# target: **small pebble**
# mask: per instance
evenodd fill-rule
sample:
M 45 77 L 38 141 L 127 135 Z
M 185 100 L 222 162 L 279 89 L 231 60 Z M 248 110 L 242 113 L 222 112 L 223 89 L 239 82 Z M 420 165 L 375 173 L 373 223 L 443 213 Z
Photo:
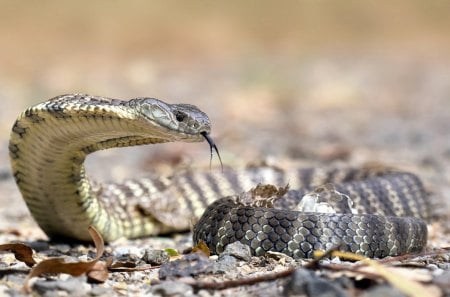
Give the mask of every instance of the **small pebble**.
M 445 270 L 450 270 L 450 263 L 438 263 L 437 265 L 440 269 Z
M 214 266 L 213 273 L 219 273 L 223 274 L 232 271 L 236 266 L 237 260 L 236 258 L 229 255 L 221 255 L 219 259 L 215 262 Z
M 27 245 L 31 248 L 36 252 L 46 251 L 50 249 L 48 241 L 38 240 L 37 241 L 27 242 Z
M 305 295 L 309 297 L 344 297 L 348 296 L 344 290 L 330 280 L 326 280 L 316 276 L 311 272 L 307 270 L 303 269 L 299 269 L 294 272 L 289 281 L 284 288 L 284 295 L 287 296 Z
M 86 283 L 86 279 L 85 275 L 80 277 L 70 277 L 66 280 L 50 280 L 52 281 L 44 280 L 38 280 L 33 284 L 32 289 L 36 291 L 40 294 L 44 294 L 50 291 L 54 291 L 58 290 L 67 292 L 70 296 L 85 296 L 87 292 L 87 287 L 90 287 Z
M 227 245 L 224 250 L 219 257 L 219 258 L 226 255 L 232 256 L 240 260 L 249 261 L 251 260 L 251 251 L 249 246 L 245 245 L 238 241 Z
M 7 292 L 9 291 L 9 288 L 6 286 L 2 284 L 0 284 L 0 296 L 8 296 Z
M 144 254 L 144 250 L 143 249 L 132 246 L 122 246 L 114 249 L 112 253 L 114 257 L 119 259 L 128 258 L 134 258 L 138 259 L 142 258 Z
M 190 296 L 194 296 L 192 287 L 186 284 L 180 282 L 172 281 L 164 281 L 157 285 L 152 286 L 150 291 L 153 295 L 167 297 Z
M 11 178 L 12 177 L 11 170 L 8 168 L 0 168 L 0 181 L 6 180 Z
M 103 287 L 99 285 L 95 285 L 91 290 L 89 293 L 92 296 L 101 296 L 114 295 L 113 292 L 112 288 Z
M 445 271 L 441 274 L 438 276 L 434 277 L 433 282 L 434 283 L 438 285 L 439 287 L 444 288 L 444 289 L 446 296 L 450 296 L 450 289 L 448 285 L 449 283 L 450 285 L 450 271 L 448 270 L 446 271 Z
M 71 246 L 67 244 L 54 244 L 56 245 L 52 245 L 52 249 L 55 250 L 56 250 L 62 253 L 62 254 L 66 254 L 71 250 Z
M 335 264 L 341 264 L 342 262 L 340 258 L 339 257 L 335 257 L 331 259 L 330 263 Z
M 289 263 L 293 262 L 294 260 L 293 258 L 283 253 L 278 252 L 268 251 L 266 254 L 267 257 L 270 258 L 271 258 L 280 262 Z
M 25 280 L 26 276 L 26 274 L 19 273 L 21 274 L 11 274 L 3 276 L 2 281 L 3 283 L 16 284 L 23 284 Z M 0 296 L 2 296 L 1 293 Z
M 199 253 L 184 255 L 183 258 L 172 261 L 162 264 L 159 270 L 159 278 L 161 279 L 181 277 L 195 276 L 201 274 L 205 274 L 213 272 L 215 262 L 212 261 L 203 254 Z
M 317 279 L 312 281 L 306 284 L 305 288 L 306 294 L 309 297 L 345 297 L 349 296 L 343 289 L 331 281 L 319 278 Z
M 142 260 L 147 263 L 153 265 L 158 266 L 169 261 L 170 258 L 168 254 L 164 250 L 146 249 L 145 248 L 144 256 L 143 254 Z
M 297 269 L 292 275 L 289 281 L 286 285 L 284 289 L 285 296 L 290 296 L 294 294 L 305 294 L 305 290 L 304 288 L 307 283 L 312 281 L 314 277 L 310 271 L 303 269 Z
M 342 276 L 335 279 L 334 280 L 335 283 L 341 287 L 345 289 L 350 289 L 354 288 L 354 281 L 348 277 Z

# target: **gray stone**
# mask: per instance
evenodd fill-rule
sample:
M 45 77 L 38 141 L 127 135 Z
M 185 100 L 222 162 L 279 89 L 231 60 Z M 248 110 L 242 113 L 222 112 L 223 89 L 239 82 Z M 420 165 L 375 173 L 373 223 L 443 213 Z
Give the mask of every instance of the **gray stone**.
M 287 263 L 290 263 L 294 261 L 295 260 L 291 257 L 283 253 L 277 252 L 269 251 L 266 253 L 266 257 L 271 258 L 278 261 L 283 260 Z
M 249 261 L 251 260 L 251 251 L 249 246 L 245 245 L 240 242 L 237 241 L 226 246 L 224 251 L 223 252 L 219 257 L 219 259 L 224 256 L 227 255 L 232 256 L 240 260 Z
M 434 277 L 433 282 L 434 283 L 440 287 L 443 288 L 445 296 L 450 296 L 450 289 L 448 285 L 449 283 L 450 285 L 450 271 L 446 270 L 448 271 L 445 271 L 441 274 L 438 276 Z
M 46 251 L 50 249 L 48 241 L 39 240 L 37 241 L 27 242 L 27 245 L 35 251 L 38 252 Z
M 9 286 L 9 288 L 5 285 L 0 285 L 0 296 L 17 297 L 26 297 L 31 296 L 23 291 L 10 288 L 13 286 Z M 20 288 L 23 283 L 22 281 L 22 283 L 15 288 Z M 4 283 L 6 283 L 5 281 Z
M 200 253 L 196 253 L 192 254 L 189 254 L 180 259 L 168 262 L 163 264 L 159 270 L 159 278 L 161 279 L 181 277 L 195 276 L 200 274 L 204 274 L 211 273 L 214 268 L 214 262 L 210 260 L 204 254 Z
M 26 273 L 14 273 L 12 274 L 8 274 L 3 277 L 2 280 L 3 281 L 6 283 L 23 284 L 26 278 Z
M 98 285 L 94 285 L 90 292 L 88 293 L 92 296 L 101 296 L 114 295 L 114 292 L 112 288 L 104 287 Z
M 285 296 L 290 296 L 294 294 L 306 294 L 305 289 L 305 287 L 307 283 L 312 281 L 314 277 L 310 271 L 303 269 L 297 269 L 292 275 L 290 279 L 286 285 L 284 289 Z
M 306 284 L 305 288 L 306 290 L 306 295 L 309 297 L 345 297 L 349 295 L 340 287 L 331 281 L 319 278 L 319 279 L 314 280 Z
M 51 291 L 63 291 L 67 292 L 71 296 L 85 296 L 87 292 L 85 285 L 86 283 L 86 276 L 82 276 L 80 277 L 70 277 L 66 280 L 50 280 L 52 281 L 44 280 L 39 280 L 34 283 L 32 289 L 43 295 Z
M 52 245 L 52 249 L 57 251 L 63 254 L 67 254 L 71 250 L 71 246 L 67 244 L 60 243 L 58 244 Z
M 219 259 L 215 262 L 214 266 L 213 273 L 221 273 L 223 274 L 232 271 L 236 266 L 237 260 L 235 257 L 228 255 L 221 255 Z
M 303 269 L 297 269 L 293 274 L 284 289 L 284 296 L 290 296 L 305 295 L 309 297 L 344 297 L 348 296 L 344 290 L 340 287 L 329 280 L 324 279 L 316 276 L 311 272 L 307 270 Z
M 354 287 L 354 280 L 353 280 L 348 277 L 342 276 L 343 277 L 339 277 L 335 279 L 334 278 L 334 282 L 339 286 L 345 289 L 353 289 Z
M 144 250 L 140 248 L 132 246 L 122 246 L 115 248 L 113 251 L 113 256 L 118 259 L 123 259 L 127 258 L 131 259 L 138 259 L 142 258 L 144 254 Z
M 447 263 L 439 263 L 436 265 L 440 268 L 439 269 L 445 270 L 449 270 L 450 268 L 450 263 L 446 262 Z
M 151 293 L 157 296 L 171 297 L 194 296 L 192 287 L 186 284 L 180 282 L 172 281 L 164 281 L 157 285 L 152 286 L 150 292 L 151 290 Z
M 164 250 L 146 249 L 145 248 L 144 256 L 143 254 L 142 260 L 147 263 L 149 264 L 158 266 L 169 261 L 170 258 L 168 254 Z
M 6 180 L 11 178 L 12 177 L 11 170 L 8 168 L 0 168 L 0 181 Z

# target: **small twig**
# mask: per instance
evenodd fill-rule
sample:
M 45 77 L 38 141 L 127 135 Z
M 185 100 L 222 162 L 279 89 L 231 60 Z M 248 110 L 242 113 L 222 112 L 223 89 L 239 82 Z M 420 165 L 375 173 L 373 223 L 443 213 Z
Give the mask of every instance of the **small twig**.
M 289 276 L 297 269 L 293 267 L 288 268 L 282 271 L 272 273 L 268 273 L 256 276 L 248 277 L 237 279 L 223 281 L 219 282 L 207 281 L 185 281 L 183 282 L 197 289 L 206 289 L 221 290 L 240 286 L 251 285 L 262 282 L 271 281 Z
M 450 251 L 450 247 L 443 247 L 438 250 L 429 252 L 425 252 L 411 254 L 407 254 L 394 257 L 381 259 L 377 260 L 376 261 L 383 264 L 390 263 L 398 261 L 402 261 L 412 259 L 419 257 L 436 256 L 445 253 L 449 253 Z
M 144 271 L 156 269 L 160 268 L 162 266 L 154 266 L 146 265 L 148 266 L 140 267 L 122 267 L 108 268 L 109 271 L 114 272 L 127 272 L 140 271 Z

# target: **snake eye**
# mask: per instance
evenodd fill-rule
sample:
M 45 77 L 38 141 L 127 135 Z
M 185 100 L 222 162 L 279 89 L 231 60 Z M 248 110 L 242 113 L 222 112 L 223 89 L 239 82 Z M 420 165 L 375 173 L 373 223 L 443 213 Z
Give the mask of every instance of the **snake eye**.
M 177 121 L 179 122 L 183 122 L 186 116 L 184 113 L 180 112 L 176 112 L 175 115 Z

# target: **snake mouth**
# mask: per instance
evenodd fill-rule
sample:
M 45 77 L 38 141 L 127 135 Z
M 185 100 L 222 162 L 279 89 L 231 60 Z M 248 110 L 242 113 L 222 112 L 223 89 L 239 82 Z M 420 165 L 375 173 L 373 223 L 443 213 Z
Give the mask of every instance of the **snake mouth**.
M 223 172 L 223 165 L 219 151 L 214 141 L 211 137 L 209 133 L 205 131 L 204 131 L 200 133 L 206 140 L 208 143 L 210 147 L 210 167 L 211 169 L 211 165 L 213 156 L 213 149 L 214 149 L 219 159 L 221 166 Z

